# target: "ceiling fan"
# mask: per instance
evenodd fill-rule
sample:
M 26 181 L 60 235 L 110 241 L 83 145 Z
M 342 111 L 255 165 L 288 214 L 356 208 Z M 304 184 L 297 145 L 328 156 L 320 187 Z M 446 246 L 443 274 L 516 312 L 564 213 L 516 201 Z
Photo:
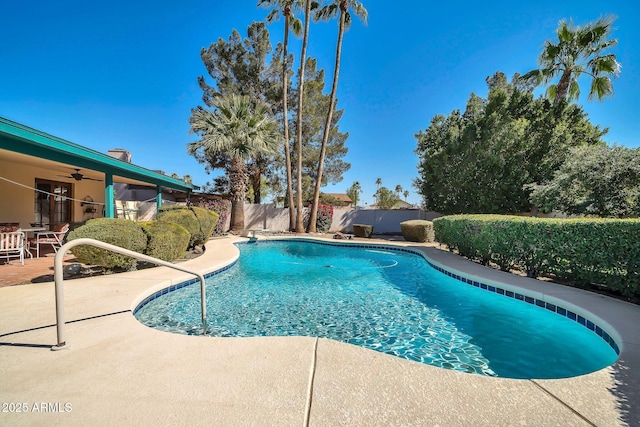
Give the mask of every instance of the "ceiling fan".
M 102 180 L 89 177 L 85 177 L 84 175 L 80 173 L 80 169 L 75 169 L 75 173 L 71 173 L 69 176 L 57 175 L 59 176 L 67 178 L 71 178 L 77 181 L 85 180 L 102 181 Z

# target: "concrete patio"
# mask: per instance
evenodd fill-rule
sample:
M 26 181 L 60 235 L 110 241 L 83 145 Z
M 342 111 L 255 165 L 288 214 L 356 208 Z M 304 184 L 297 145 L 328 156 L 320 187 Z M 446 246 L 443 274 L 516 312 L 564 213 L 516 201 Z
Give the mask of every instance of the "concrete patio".
M 231 426 L 245 425 L 320 426 L 353 425 L 497 426 L 516 425 L 551 426 L 598 426 L 639 425 L 638 405 L 640 377 L 639 307 L 607 297 L 488 269 L 433 247 L 411 244 L 423 251 L 434 262 L 453 270 L 510 284 L 570 301 L 594 313 L 614 328 L 621 337 L 622 354 L 617 364 L 585 376 L 559 380 L 519 380 L 483 377 L 436 368 L 335 341 L 305 337 L 218 338 L 178 335 L 155 330 L 138 323 L 131 312 L 144 297 L 162 288 L 191 279 L 189 275 L 162 267 L 133 272 L 65 281 L 66 336 L 71 348 L 59 351 L 49 350 L 56 342 L 54 287 L 52 282 L 2 287 L 0 296 L 0 425 L 208 425 Z M 209 241 L 205 255 L 182 264 L 207 274 L 233 261 L 239 254 L 233 242 L 247 239 L 231 237 Z

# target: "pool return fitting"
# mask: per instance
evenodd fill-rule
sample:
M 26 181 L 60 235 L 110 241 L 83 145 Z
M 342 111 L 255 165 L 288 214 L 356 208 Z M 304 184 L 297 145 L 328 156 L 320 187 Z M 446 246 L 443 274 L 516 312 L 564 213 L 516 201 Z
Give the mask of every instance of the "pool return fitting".
M 68 250 L 76 246 L 83 245 L 88 245 L 118 253 L 143 261 L 149 262 L 154 264 L 171 268 L 197 276 L 200 280 L 201 298 L 201 311 L 202 317 L 203 333 L 206 333 L 206 301 L 205 280 L 202 274 L 166 261 L 162 260 L 94 239 L 88 238 L 80 238 L 69 242 L 65 244 L 57 251 L 54 261 L 54 276 L 55 288 L 56 310 L 57 344 L 50 348 L 55 351 L 68 348 L 69 346 L 65 339 L 64 300 L 63 275 L 63 260 Z

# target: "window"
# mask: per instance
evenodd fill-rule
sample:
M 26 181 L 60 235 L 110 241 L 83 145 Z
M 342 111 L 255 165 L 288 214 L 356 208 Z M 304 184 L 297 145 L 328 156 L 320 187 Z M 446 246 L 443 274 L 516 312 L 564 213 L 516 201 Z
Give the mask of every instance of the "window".
M 39 179 L 36 179 L 35 186 L 38 191 L 35 192 L 34 221 L 38 226 L 48 226 L 56 224 L 71 222 L 71 210 L 72 204 L 69 198 L 72 197 L 72 184 Z

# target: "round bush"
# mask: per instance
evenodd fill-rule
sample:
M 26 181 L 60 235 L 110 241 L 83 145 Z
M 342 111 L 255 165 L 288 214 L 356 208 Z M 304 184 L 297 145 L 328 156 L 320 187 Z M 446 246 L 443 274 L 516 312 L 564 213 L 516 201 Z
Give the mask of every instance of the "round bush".
M 162 221 L 148 221 L 139 223 L 147 238 L 147 244 L 144 254 L 166 261 L 173 261 L 183 257 L 188 247 L 190 239 L 190 233 L 183 227 L 174 223 Z
M 67 241 L 83 238 L 91 238 L 137 252 L 142 253 L 147 245 L 147 239 L 141 227 L 135 222 L 124 219 L 98 218 L 90 220 L 84 225 L 70 232 Z M 129 270 L 134 270 L 137 262 L 134 258 L 88 245 L 75 246 L 71 251 L 81 263 L 101 266 L 107 269 L 119 268 Z
M 400 223 L 402 234 L 405 240 L 413 242 L 434 242 L 434 233 L 433 224 L 431 221 L 421 220 L 409 220 Z
M 179 207 L 160 211 L 157 216 L 158 220 L 177 224 L 185 228 L 190 234 L 189 248 L 205 243 L 211 236 L 219 218 L 218 214 L 207 209 L 198 207 Z

